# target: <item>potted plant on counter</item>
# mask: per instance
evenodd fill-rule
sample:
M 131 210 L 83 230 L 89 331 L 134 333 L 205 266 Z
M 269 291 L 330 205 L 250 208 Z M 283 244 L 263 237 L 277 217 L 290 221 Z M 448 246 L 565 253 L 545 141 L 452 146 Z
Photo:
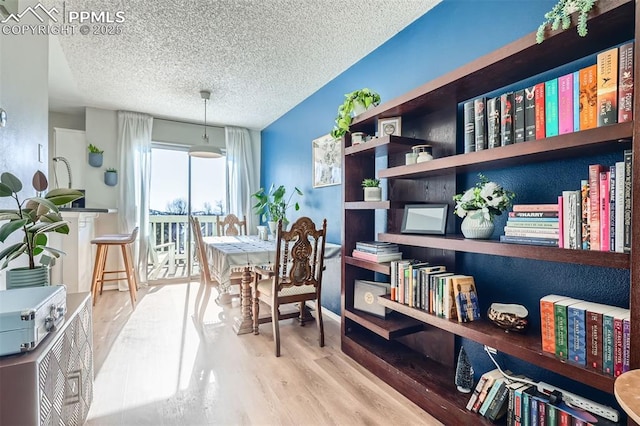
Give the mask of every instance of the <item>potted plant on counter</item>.
M 113 168 L 108 168 L 105 172 L 104 176 L 104 180 L 105 184 L 109 186 L 113 186 L 117 185 L 118 181 L 117 169 Z
M 367 88 L 354 91 L 345 95 L 345 99 L 338 109 L 338 115 L 335 120 L 335 126 L 331 133 L 331 136 L 336 139 L 340 138 L 349 131 L 353 116 L 360 114 L 370 108 L 380 104 L 381 99 L 379 94 Z
M 364 190 L 364 201 L 381 201 L 381 192 L 380 181 L 377 179 L 367 178 L 362 181 L 362 186 Z
M 273 183 L 267 193 L 262 187 L 255 193 L 251 196 L 256 198 L 258 202 L 254 206 L 254 211 L 261 216 L 262 221 L 268 221 L 271 232 L 275 235 L 277 228 L 277 223 L 281 218 L 283 222 L 283 229 L 286 229 L 289 222 L 286 215 L 289 208 L 293 207 L 296 212 L 301 208 L 298 202 L 291 205 L 292 198 L 296 194 L 302 197 L 303 193 L 296 186 L 293 191 L 286 200 L 286 190 L 285 185 L 280 185 L 277 189 Z
M 96 145 L 90 144 L 88 146 L 89 153 L 88 160 L 89 164 L 93 167 L 101 167 L 103 163 L 103 156 L 104 150 L 100 150 Z
M 43 197 L 39 194 L 47 189 L 48 183 L 45 175 L 38 170 L 34 175 L 32 182 L 34 189 L 38 192 L 37 196 L 21 200 L 18 193 L 22 190 L 23 186 L 19 178 L 9 172 L 1 173 L 0 178 L 0 197 L 11 197 L 16 203 L 16 209 L 0 209 L 0 221 L 9 221 L 0 226 L 0 242 L 4 243 L 8 237 L 17 232 L 21 232 L 23 236 L 22 241 L 11 244 L 0 251 L 0 269 L 6 268 L 10 262 L 25 254 L 28 258 L 28 266 L 7 271 L 7 288 L 31 286 L 40 286 L 48 284 L 48 265 L 36 265 L 35 257 L 41 254 L 47 254 L 56 258 L 65 253 L 46 245 L 48 241 L 47 233 L 54 232 L 65 234 L 69 233 L 68 222 L 63 220 L 57 208 L 83 197 L 82 192 L 71 189 L 55 189 L 50 191 Z

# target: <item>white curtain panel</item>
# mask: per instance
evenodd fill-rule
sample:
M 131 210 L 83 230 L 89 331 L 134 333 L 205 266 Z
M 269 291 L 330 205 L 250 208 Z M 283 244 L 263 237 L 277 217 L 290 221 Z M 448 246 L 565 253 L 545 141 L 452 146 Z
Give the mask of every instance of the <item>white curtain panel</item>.
M 258 224 L 257 217 L 251 209 L 252 205 L 251 194 L 258 190 L 253 186 L 255 170 L 253 164 L 253 153 L 250 132 L 246 128 L 225 127 L 226 141 L 227 200 L 228 212 L 234 214 L 240 218 L 245 214 L 247 218 L 247 231 L 251 234 L 255 233 L 255 226 Z
M 151 139 L 153 118 L 148 115 L 134 112 L 118 111 L 118 157 L 120 161 L 120 167 L 118 211 L 120 232 L 129 233 L 137 226 L 139 227 L 139 236 L 134 249 L 134 261 L 140 284 L 147 284 L 147 264 L 149 245 L 149 215 L 148 211 L 150 186 Z M 125 281 L 119 281 L 120 290 L 126 291 L 127 287 Z

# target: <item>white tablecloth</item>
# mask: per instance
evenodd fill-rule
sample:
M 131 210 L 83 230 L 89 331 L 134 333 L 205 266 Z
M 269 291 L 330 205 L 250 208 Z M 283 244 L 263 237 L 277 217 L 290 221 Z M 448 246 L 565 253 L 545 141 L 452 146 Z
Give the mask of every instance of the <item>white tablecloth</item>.
M 256 236 L 221 236 L 217 237 L 205 237 L 204 240 L 206 247 L 212 278 L 219 282 L 223 288 L 227 288 L 230 283 L 230 276 L 232 272 L 240 270 L 246 266 L 255 266 L 272 264 L 275 260 L 276 248 L 276 241 L 272 239 L 267 241 L 261 240 Z
M 230 281 L 230 276 L 232 272 L 238 271 L 247 266 L 262 266 L 271 265 L 275 262 L 276 248 L 276 239 L 270 239 L 266 241 L 258 239 L 258 236 L 253 235 L 251 236 L 229 236 L 207 237 L 204 238 L 212 278 L 219 282 L 223 288 L 228 288 Z M 327 243 L 325 247 L 325 259 L 334 257 L 340 255 L 340 246 L 335 244 Z

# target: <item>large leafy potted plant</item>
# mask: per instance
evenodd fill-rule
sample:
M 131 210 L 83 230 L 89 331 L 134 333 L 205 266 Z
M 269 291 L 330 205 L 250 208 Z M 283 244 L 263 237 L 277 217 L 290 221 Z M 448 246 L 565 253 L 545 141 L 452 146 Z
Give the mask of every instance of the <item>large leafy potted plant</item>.
M 10 262 L 23 255 L 28 256 L 28 267 L 15 268 L 7 272 L 7 288 L 48 284 L 48 265 L 40 265 L 36 266 L 35 257 L 41 254 L 47 254 L 56 258 L 65 253 L 47 245 L 48 240 L 47 233 L 54 232 L 65 234 L 69 233 L 68 222 L 63 220 L 59 212 L 58 207 L 83 197 L 82 192 L 71 189 L 53 189 L 43 196 L 39 194 L 47 189 L 48 183 L 45 175 L 38 170 L 34 175 L 32 182 L 34 189 L 38 192 L 37 196 L 21 200 L 18 193 L 23 189 L 22 181 L 13 174 L 7 172 L 0 174 L 0 197 L 12 197 L 16 205 L 16 209 L 0 209 L 0 221 L 6 221 L 0 228 L 0 242 L 4 243 L 14 232 L 21 232 L 23 236 L 22 241 L 11 244 L 0 251 L 0 269 L 5 269 Z M 51 259 L 48 255 L 44 259 Z
M 361 113 L 372 107 L 380 104 L 381 99 L 379 94 L 367 88 L 354 91 L 345 95 L 345 99 L 338 109 L 338 115 L 335 120 L 335 126 L 331 133 L 332 137 L 337 139 L 340 138 L 349 131 L 352 120 L 352 117 Z
M 299 188 L 295 187 L 293 192 L 286 199 L 286 189 L 284 185 L 276 187 L 273 183 L 268 192 L 262 187 L 255 193 L 251 195 L 257 199 L 257 203 L 254 206 L 254 211 L 261 216 L 263 222 L 267 221 L 269 225 L 271 232 L 275 234 L 278 220 L 282 219 L 283 223 L 283 229 L 285 229 L 288 223 L 287 216 L 287 210 L 293 207 L 296 212 L 301 208 L 298 202 L 291 204 L 292 199 L 295 194 L 303 195 Z

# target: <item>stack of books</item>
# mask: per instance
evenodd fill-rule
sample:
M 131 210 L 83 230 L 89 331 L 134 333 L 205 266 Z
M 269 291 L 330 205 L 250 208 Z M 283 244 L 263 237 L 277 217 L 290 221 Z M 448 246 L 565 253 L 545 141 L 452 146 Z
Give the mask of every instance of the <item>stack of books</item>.
M 364 241 L 360 242 L 356 242 L 356 246 L 351 255 L 356 258 L 379 263 L 388 262 L 402 259 L 402 255 L 397 244 L 377 241 Z
M 519 204 L 513 206 L 513 211 L 509 212 L 509 217 L 504 228 L 504 235 L 499 238 L 501 242 L 521 244 L 551 246 L 558 247 L 561 230 L 558 204 Z

